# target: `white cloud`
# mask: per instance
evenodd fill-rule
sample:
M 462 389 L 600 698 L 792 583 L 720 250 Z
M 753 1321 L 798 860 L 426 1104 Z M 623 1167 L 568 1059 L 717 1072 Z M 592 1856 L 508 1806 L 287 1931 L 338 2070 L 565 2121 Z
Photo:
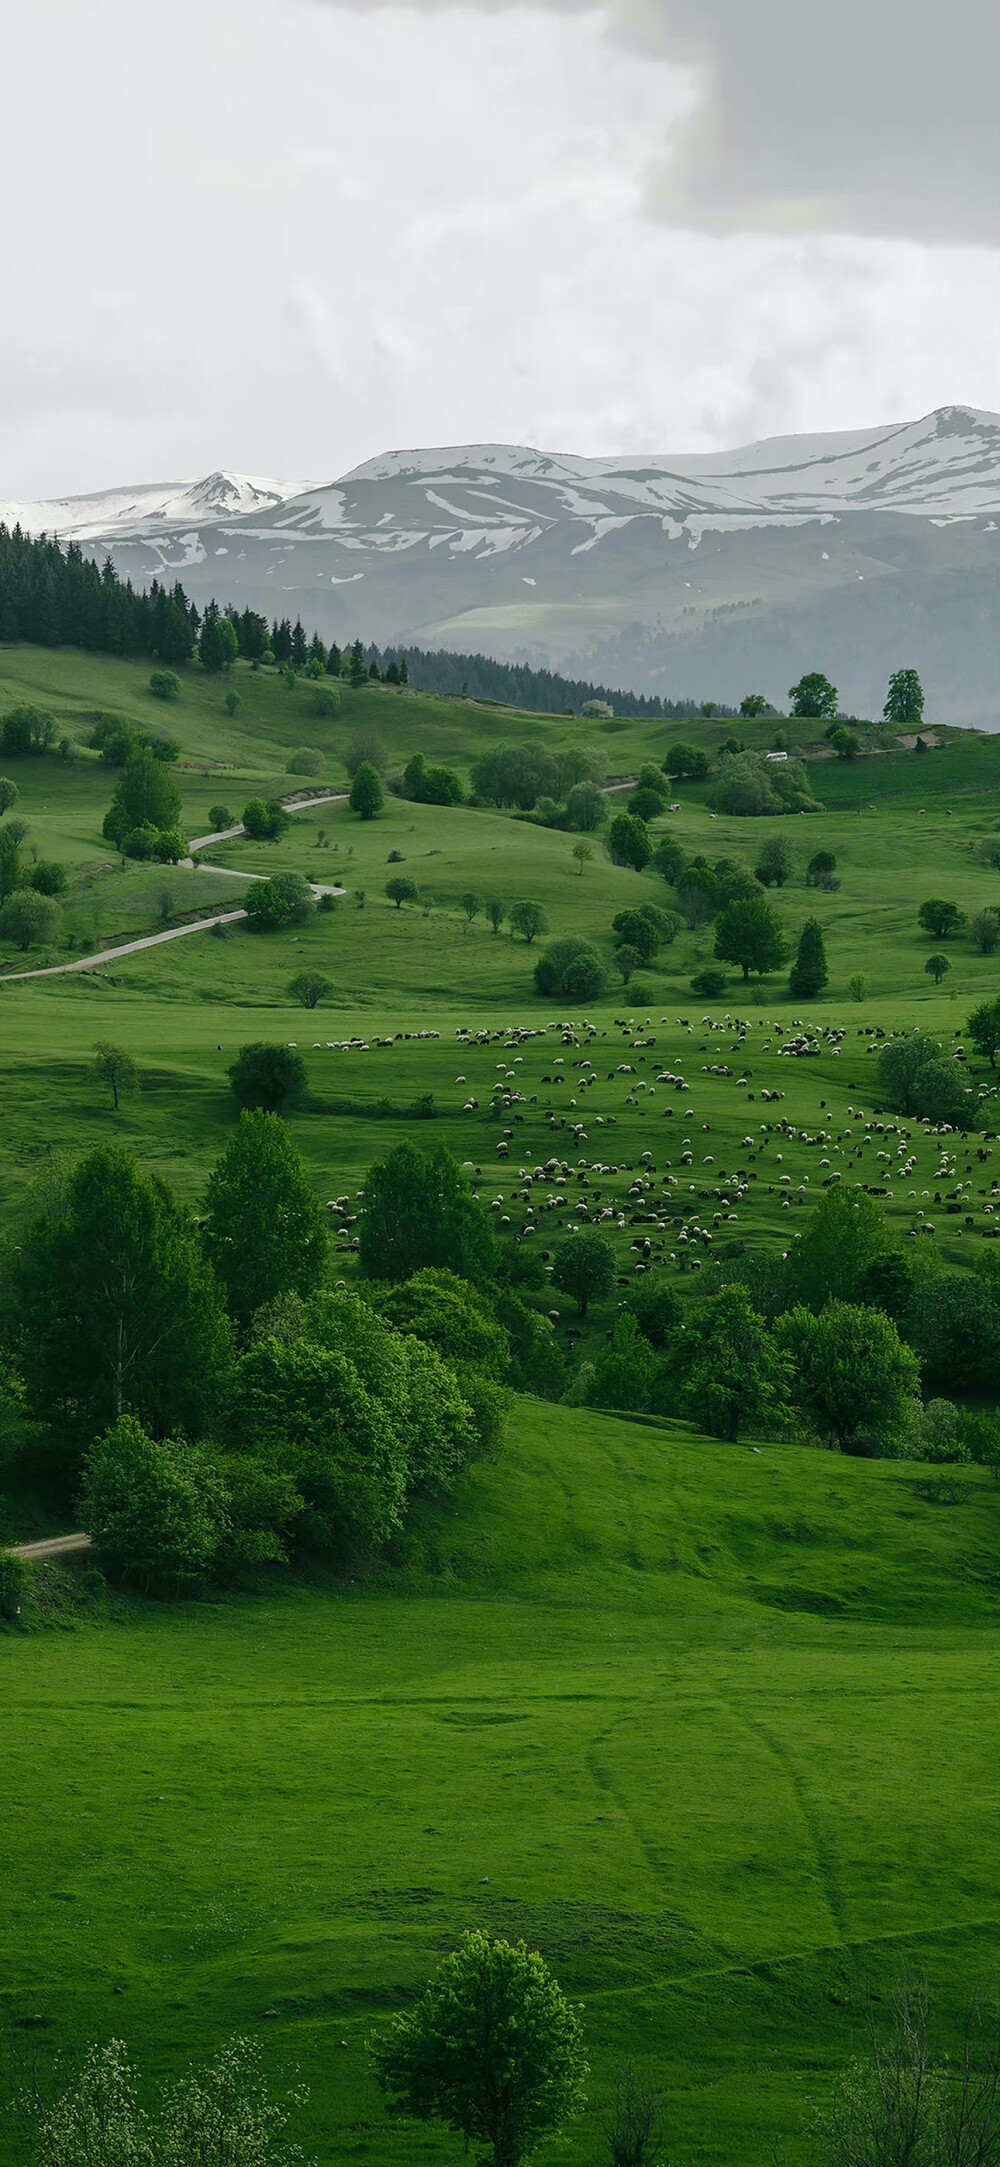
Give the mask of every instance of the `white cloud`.
M 771 431 L 873 424 L 953 401 L 990 405 L 1000 351 L 983 250 L 811 233 L 702 231 L 668 220 L 661 199 L 671 151 L 695 111 L 698 74 L 658 47 L 659 7 L 619 9 L 614 39 L 603 9 L 378 4 L 307 0 L 175 0 L 170 32 L 129 0 L 81 11 L 76 0 L 33 0 L 8 32 L 8 64 L 25 88 L 0 137 L 0 187 L 21 206 L 5 237 L 5 322 L 0 334 L 0 495 L 23 496 L 204 472 L 217 466 L 325 479 L 390 446 L 486 439 L 580 451 L 709 449 Z
M 1000 134 L 997 127 L 997 86 L 1000 81 L 1000 13 L 994 0 L 952 0 L 945 14 L 937 0 L 751 0 L 605 0 L 600 14 L 610 34 L 630 48 L 695 68 L 699 79 L 699 110 L 685 136 L 671 145 L 650 190 L 650 207 L 698 228 L 717 231 L 816 230 L 995 246 L 1000 238 Z M 475 5 L 488 14 L 557 15 L 582 21 L 594 18 L 596 0 L 405 0 L 413 9 L 453 11 Z M 342 6 L 397 7 L 401 0 L 332 0 Z

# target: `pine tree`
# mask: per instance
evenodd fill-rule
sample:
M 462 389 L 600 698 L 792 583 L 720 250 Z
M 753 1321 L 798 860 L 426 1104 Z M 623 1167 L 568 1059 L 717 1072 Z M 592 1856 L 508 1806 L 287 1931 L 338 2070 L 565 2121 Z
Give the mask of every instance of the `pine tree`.
M 789 991 L 795 997 L 810 998 L 819 994 L 828 983 L 828 976 L 822 930 L 818 921 L 811 917 L 805 924 L 800 935 L 796 957 L 789 975 Z
M 301 619 L 297 619 L 292 632 L 290 660 L 295 668 L 304 668 L 308 660 L 308 646 L 304 629 Z

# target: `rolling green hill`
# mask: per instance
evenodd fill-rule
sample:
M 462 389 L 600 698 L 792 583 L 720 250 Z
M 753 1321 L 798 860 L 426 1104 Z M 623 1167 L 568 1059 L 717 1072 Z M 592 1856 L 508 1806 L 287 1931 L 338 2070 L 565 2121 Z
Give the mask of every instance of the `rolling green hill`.
M 302 2133 L 320 2161 L 443 2162 L 456 2155 L 444 2134 L 387 2124 L 367 2069 L 364 2042 L 374 2020 L 413 1993 L 464 1927 L 480 1923 L 541 1948 L 582 2008 L 594 2073 L 589 2116 L 570 2130 L 560 2156 L 581 2166 L 599 2156 L 596 2115 L 616 2061 L 632 2055 L 667 2090 L 672 2159 L 715 2167 L 811 2158 L 808 2118 L 904 1964 L 928 1972 L 948 2020 L 971 1981 L 988 1977 L 998 1904 L 992 1822 L 995 1500 L 981 1472 L 961 1472 L 959 1504 L 927 1502 L 914 1469 L 772 1448 L 734 1451 L 679 1430 L 524 1402 L 504 1460 L 476 1473 L 449 1521 L 428 1513 L 375 1584 L 304 1587 L 281 1598 L 137 1610 L 116 1625 L 2 1643 L 9 1955 L 0 2008 L 15 2037 L 61 2047 L 113 2032 L 149 2066 L 175 2068 L 236 2028 L 259 2035 L 274 2071 L 297 2065 L 312 2089 Z

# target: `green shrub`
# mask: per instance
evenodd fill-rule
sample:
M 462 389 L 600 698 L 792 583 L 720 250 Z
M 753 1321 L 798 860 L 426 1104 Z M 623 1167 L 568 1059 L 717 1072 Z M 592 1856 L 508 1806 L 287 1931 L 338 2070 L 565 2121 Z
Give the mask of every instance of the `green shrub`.
M 561 940 L 551 943 L 539 958 L 534 971 L 535 986 L 540 995 L 552 997 L 561 995 L 571 1000 L 588 1001 L 599 997 L 606 987 L 606 972 L 598 952 L 590 943 L 578 936 L 568 936 Z

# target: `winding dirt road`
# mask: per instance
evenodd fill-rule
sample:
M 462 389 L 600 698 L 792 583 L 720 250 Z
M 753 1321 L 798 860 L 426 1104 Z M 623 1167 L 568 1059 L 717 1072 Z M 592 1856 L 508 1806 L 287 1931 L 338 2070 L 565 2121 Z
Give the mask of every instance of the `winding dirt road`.
M 8 1547 L 11 1554 L 29 1562 L 36 1562 L 89 1552 L 92 1547 L 92 1538 L 87 1534 L 81 1532 Z
M 222 925 L 239 922 L 247 915 L 243 908 L 198 920 L 193 923 L 141 938 L 63 964 L 4 974 L 0 978 L 0 986 L 52 976 L 86 972 L 149 948 Z M 330 803 L 345 802 L 347 793 L 337 792 L 311 798 L 299 797 L 282 801 L 286 810 L 292 812 Z M 241 823 L 224 831 L 194 839 L 191 844 L 192 853 L 223 841 L 235 839 L 245 834 L 245 826 Z M 261 880 L 269 877 L 265 874 L 252 873 L 237 877 L 230 869 L 203 864 L 196 869 L 212 874 Z M 340 896 L 347 892 L 342 887 L 311 883 L 314 896 L 326 894 Z M 194 868 L 195 862 L 192 856 L 181 862 L 188 868 Z

